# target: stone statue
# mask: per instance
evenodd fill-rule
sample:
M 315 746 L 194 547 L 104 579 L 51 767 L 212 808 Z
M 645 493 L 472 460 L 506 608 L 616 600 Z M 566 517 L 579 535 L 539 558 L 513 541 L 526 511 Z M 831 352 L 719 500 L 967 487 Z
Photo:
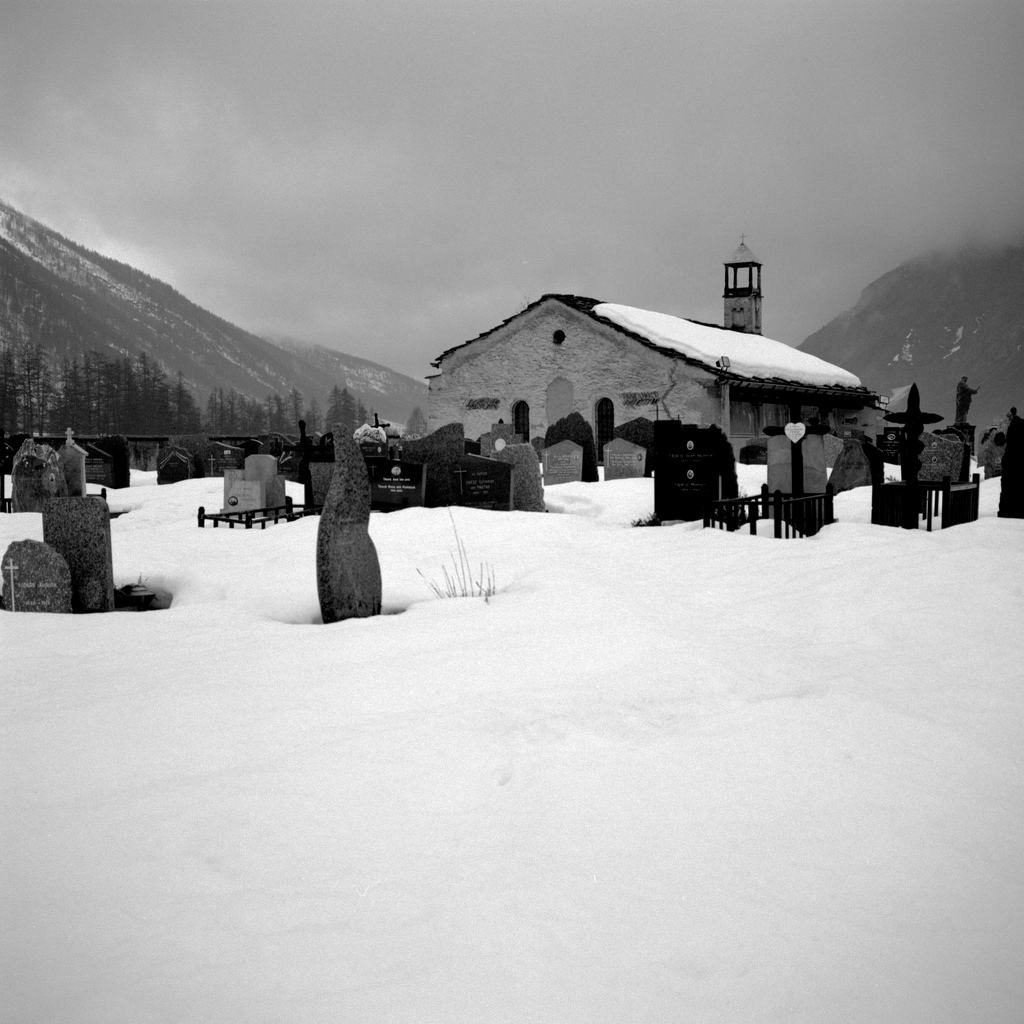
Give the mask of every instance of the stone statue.
M 980 389 L 973 389 L 968 386 L 967 381 L 967 376 L 963 376 L 956 389 L 956 408 L 955 423 L 966 423 L 969 409 L 973 395 Z

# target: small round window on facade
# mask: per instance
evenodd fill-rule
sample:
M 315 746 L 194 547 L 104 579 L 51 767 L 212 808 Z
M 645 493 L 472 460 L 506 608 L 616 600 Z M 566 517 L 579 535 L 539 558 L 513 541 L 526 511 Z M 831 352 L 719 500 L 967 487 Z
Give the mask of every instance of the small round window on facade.
M 553 333 L 553 340 L 555 344 L 562 344 L 565 339 L 565 332 L 559 329 Z

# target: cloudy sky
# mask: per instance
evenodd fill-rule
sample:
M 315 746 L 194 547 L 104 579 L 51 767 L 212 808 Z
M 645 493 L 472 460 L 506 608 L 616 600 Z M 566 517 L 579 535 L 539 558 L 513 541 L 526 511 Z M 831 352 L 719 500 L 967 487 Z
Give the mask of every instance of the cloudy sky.
M 932 246 L 1024 238 L 1024 3 L 992 0 L 701 0 L 427 0 L 93 3 L 4 0 L 0 17 L 0 198 L 80 242 L 163 278 L 195 302 L 252 331 L 324 343 L 422 378 L 438 353 L 493 326 L 546 291 L 565 291 L 714 322 L 721 319 L 722 265 L 743 234 L 764 266 L 764 333 L 793 345 L 854 303 L 866 283 Z

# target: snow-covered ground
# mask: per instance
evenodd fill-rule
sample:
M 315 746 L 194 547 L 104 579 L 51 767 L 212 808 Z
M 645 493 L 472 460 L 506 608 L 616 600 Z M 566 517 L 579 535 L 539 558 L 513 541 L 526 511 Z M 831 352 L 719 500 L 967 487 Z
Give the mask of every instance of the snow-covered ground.
M 323 626 L 315 589 L 315 518 L 258 531 L 197 529 L 196 507 L 220 508 L 221 480 L 154 487 L 153 474 L 133 473 L 133 488 L 109 493 L 111 508 L 132 510 L 112 522 L 115 585 L 143 580 L 174 595 L 170 610 L 74 617 L 0 613 L 0 1020 L 14 1024 L 252 1024 L 256 1022 L 604 1022 L 1019 1023 L 1024 1010 L 1024 522 L 996 519 L 999 480 L 984 482 L 979 522 L 932 534 L 869 526 L 866 488 L 836 498 L 837 523 L 810 541 L 729 535 L 688 525 L 632 530 L 629 523 L 653 509 L 650 479 L 548 488 L 549 514 L 414 509 L 370 518 L 384 579 L 384 616 Z M 453 521 L 471 557 L 492 566 L 499 590 L 491 599 L 436 599 L 421 575 L 438 581 L 454 547 Z M 41 516 L 0 514 L 0 553 L 14 539 L 41 539 Z M 764 467 L 739 467 L 744 490 L 760 487 Z

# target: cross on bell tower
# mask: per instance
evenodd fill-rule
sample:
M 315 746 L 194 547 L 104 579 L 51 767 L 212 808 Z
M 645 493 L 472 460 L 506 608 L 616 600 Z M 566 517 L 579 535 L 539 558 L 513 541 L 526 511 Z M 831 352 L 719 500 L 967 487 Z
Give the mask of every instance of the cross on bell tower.
M 741 235 L 741 242 L 724 265 L 725 275 L 723 327 L 747 333 L 761 334 L 761 306 L 762 302 L 761 281 L 761 264 L 745 243 L 745 235 Z

